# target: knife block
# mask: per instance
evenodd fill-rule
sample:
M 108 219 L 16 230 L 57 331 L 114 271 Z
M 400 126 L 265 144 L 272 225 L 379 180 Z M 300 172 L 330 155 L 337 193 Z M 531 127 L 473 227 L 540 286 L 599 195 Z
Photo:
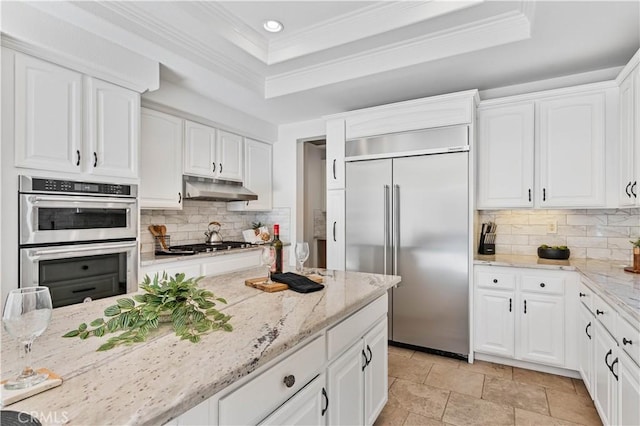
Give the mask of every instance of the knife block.
M 496 233 L 481 233 L 480 238 L 479 245 L 478 254 L 487 255 L 495 255 L 495 241 Z

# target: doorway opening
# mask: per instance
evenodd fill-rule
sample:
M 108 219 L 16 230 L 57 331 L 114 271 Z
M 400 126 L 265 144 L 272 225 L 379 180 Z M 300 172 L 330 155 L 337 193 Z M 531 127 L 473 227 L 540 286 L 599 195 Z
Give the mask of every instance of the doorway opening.
M 309 242 L 309 258 L 305 265 L 312 268 L 326 268 L 326 152 L 326 139 L 304 141 L 303 146 L 304 171 L 303 212 L 303 241 Z

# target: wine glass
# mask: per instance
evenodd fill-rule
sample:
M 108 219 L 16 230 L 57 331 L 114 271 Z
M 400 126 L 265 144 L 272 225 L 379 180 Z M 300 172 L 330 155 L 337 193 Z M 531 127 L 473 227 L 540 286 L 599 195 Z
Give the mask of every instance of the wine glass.
M 262 250 L 261 256 L 262 264 L 267 267 L 267 277 L 266 284 L 272 284 L 273 282 L 271 279 L 271 270 L 272 266 L 275 261 L 275 248 L 272 246 L 265 246 Z
M 308 259 L 309 255 L 309 246 L 307 242 L 297 242 L 295 248 L 295 255 L 297 260 L 297 264 L 296 271 L 302 274 L 303 270 L 303 266 L 304 262 Z
M 8 295 L 3 314 L 3 324 L 6 331 L 19 341 L 24 350 L 25 358 L 25 366 L 18 377 L 5 383 L 5 389 L 21 389 L 33 386 L 47 379 L 49 374 L 41 374 L 33 370 L 31 362 L 31 350 L 33 341 L 45 331 L 50 321 L 52 313 L 52 304 L 49 287 L 37 286 L 12 290 Z

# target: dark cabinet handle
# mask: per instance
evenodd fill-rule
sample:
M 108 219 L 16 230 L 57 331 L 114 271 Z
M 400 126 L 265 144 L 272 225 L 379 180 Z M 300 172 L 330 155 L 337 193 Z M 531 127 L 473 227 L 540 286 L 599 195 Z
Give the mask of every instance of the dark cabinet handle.
M 498 283 L 498 279 L 493 279 L 493 283 L 496 284 Z
M 216 162 L 212 163 L 212 172 L 215 173 L 216 169 L 216 163 L 214 163 Z
M 93 152 L 94 160 L 93 168 L 97 167 L 98 157 L 97 158 L 97 153 L 95 152 Z
M 611 365 L 609 365 L 608 361 L 608 357 L 612 355 L 612 351 L 611 349 L 606 353 L 604 361 L 607 367 L 611 370 Z
M 178 203 L 180 204 L 182 200 L 182 196 L 180 191 L 178 194 L 179 195 L 179 199 Z
M 544 283 L 540 283 L 540 287 L 543 288 L 547 285 Z
M 637 198 L 637 194 L 634 190 L 635 186 L 636 188 L 637 181 L 634 181 L 630 189 L 631 192 L 634 198 Z
M 336 227 L 337 223 L 335 220 L 333 223 L 333 238 L 334 242 L 337 242 L 336 235 Z
M 627 186 L 626 184 L 625 192 L 628 197 L 631 198 L 631 195 L 629 191 L 630 187 L 632 183 L 633 182 L 628 182 Z
M 596 312 L 597 315 L 603 315 L 604 313 L 605 312 L 597 309 Z
M 222 163 L 219 163 L 219 173 L 222 173 L 223 169 Z
M 324 416 L 328 409 L 329 403 L 329 401 L 327 393 L 324 387 L 323 386 L 322 392 L 325 402 L 325 406 L 322 410 L 321 412 L 321 416 Z
M 529 187 L 528 192 L 528 201 L 530 202 L 532 201 L 531 194 L 531 190 Z
M 363 348 L 362 352 L 361 352 L 364 359 L 364 364 L 362 366 L 362 371 L 364 371 L 368 364 L 368 359 L 364 349 Z
M 627 345 L 627 344 L 631 345 L 633 344 L 632 340 L 627 340 L 624 336 L 622 340 L 623 344 L 623 345 Z
M 72 293 L 81 293 L 90 291 L 95 290 L 96 290 L 96 287 L 92 287 L 88 288 L 80 289 L 76 290 L 72 290 Z
M 543 201 L 546 201 L 546 188 L 543 188 Z
M 288 375 L 286 376 L 285 376 L 283 381 L 285 385 L 287 388 L 291 388 L 295 383 L 295 376 L 293 375 Z
M 369 354 L 369 357 L 367 361 L 367 366 L 369 365 L 372 359 L 372 353 L 371 349 L 369 345 L 367 345 L 367 350 Z
M 336 159 L 333 159 L 332 170 L 333 175 L 333 179 L 335 180 L 337 179 L 336 172 Z
M 586 294 L 581 292 L 579 292 L 579 297 L 586 297 Z
M 525 299 L 524 301 L 524 314 L 528 313 L 527 312 L 527 303 Z
M 512 298 L 510 298 L 509 301 L 509 312 L 512 312 Z
M 76 166 L 79 166 L 80 164 L 81 159 L 81 155 L 79 150 L 76 151 L 77 157 Z
M 617 374 L 615 373 L 614 368 L 615 364 L 619 363 L 618 362 L 618 358 L 615 358 L 610 367 L 610 370 L 612 374 L 616 380 L 617 382 L 619 378 Z
M 585 328 L 585 332 L 589 339 L 590 339 L 591 341 L 592 337 L 589 333 L 588 331 L 591 325 L 591 322 L 589 322 Z

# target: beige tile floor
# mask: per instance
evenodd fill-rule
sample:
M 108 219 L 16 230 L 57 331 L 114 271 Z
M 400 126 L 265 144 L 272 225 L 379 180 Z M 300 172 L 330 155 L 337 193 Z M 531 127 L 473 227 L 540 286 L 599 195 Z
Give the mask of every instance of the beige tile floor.
M 599 417 L 582 381 L 560 376 L 480 361 L 473 364 L 433 355 L 395 347 L 389 347 L 389 400 L 374 426 L 397 425 L 492 425 L 601 425 Z

